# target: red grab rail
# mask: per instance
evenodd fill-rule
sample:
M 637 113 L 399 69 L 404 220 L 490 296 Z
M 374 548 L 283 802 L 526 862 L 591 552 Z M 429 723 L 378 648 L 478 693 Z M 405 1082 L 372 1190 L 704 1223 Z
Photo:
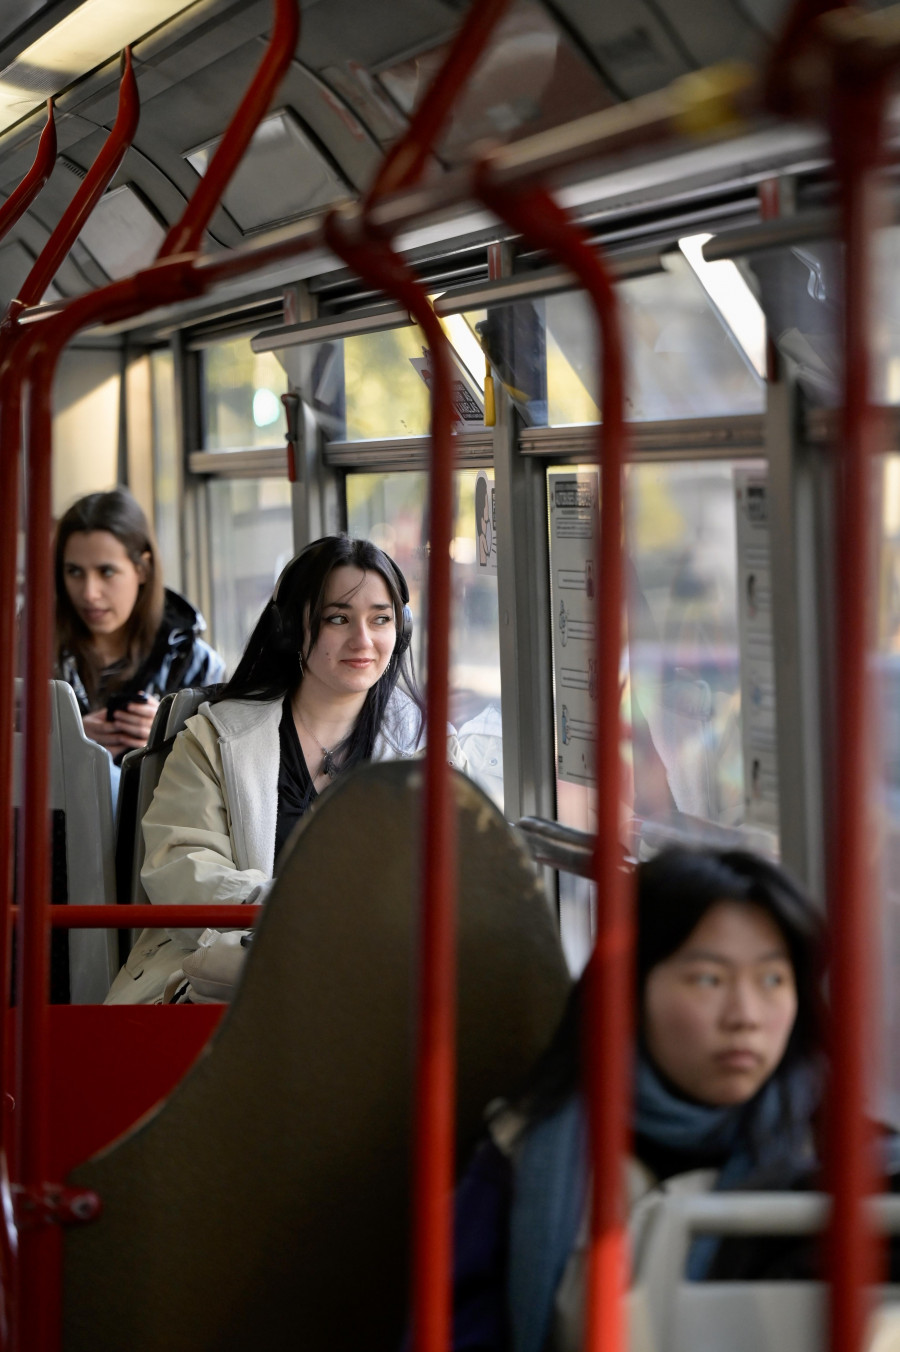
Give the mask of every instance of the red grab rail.
M 483 52 L 492 33 L 509 6 L 510 0 L 479 0 L 471 5 L 455 37 L 445 60 L 414 113 L 406 133 L 387 153 L 364 200 L 364 210 L 367 215 L 374 204 L 387 194 L 411 187 L 419 181 L 438 137 L 461 90 Z
M 595 616 L 597 674 L 596 779 L 596 827 L 593 874 L 597 890 L 596 940 L 588 975 L 584 1072 L 588 1091 L 590 1156 L 592 1164 L 591 1236 L 585 1346 L 591 1352 L 623 1352 L 627 1345 L 623 1299 L 628 1263 L 621 1165 L 629 1144 L 633 924 L 630 880 L 622 870 L 618 823 L 621 778 L 619 672 L 623 591 L 622 536 L 623 532 L 622 479 L 627 447 L 624 417 L 624 352 L 617 296 L 602 258 L 583 232 L 544 189 L 501 186 L 492 181 L 488 160 L 479 177 L 480 196 L 487 206 L 531 243 L 551 253 L 575 273 L 594 305 L 598 321 L 602 421 L 597 427 L 596 458 L 601 470 L 600 501 L 600 564 Z
M 18 521 L 19 465 L 21 451 L 23 366 L 17 359 L 21 352 L 15 317 L 27 306 L 39 301 L 98 199 L 118 167 L 134 135 L 140 110 L 129 50 L 123 52 L 123 69 L 116 122 L 98 157 L 31 270 L 18 297 L 9 306 L 0 329 L 0 455 L 0 496 L 10 521 Z M 16 640 L 15 623 L 16 531 L 9 530 L 0 543 L 0 574 L 9 590 L 9 603 L 0 606 L 0 917 L 6 917 L 12 902 L 12 749 L 13 701 Z M 0 997 L 3 1003 L 0 1018 L 0 1085 L 5 1085 L 6 1022 L 9 1017 L 10 963 L 9 925 L 0 922 Z M 6 1143 L 8 1120 L 0 1121 L 0 1138 Z M 55 155 L 55 130 L 51 140 Z M 10 1254 L 4 1247 L 3 1254 L 10 1261 Z M 41 140 L 49 134 L 46 127 Z
M 18 1030 L 17 1125 L 20 1198 L 33 1204 L 45 1188 L 49 1155 L 47 1099 L 48 1008 L 46 1004 L 49 915 L 49 824 L 46 810 L 48 779 L 46 731 L 49 715 L 47 674 L 51 664 L 49 605 L 53 588 L 48 547 L 50 515 L 51 392 L 56 363 L 65 344 L 86 324 L 137 314 L 163 301 L 187 298 L 203 290 L 204 282 L 193 274 L 186 259 L 162 264 L 140 279 L 130 279 L 78 299 L 18 333 L 8 328 L 0 379 L 5 466 L 14 483 L 17 477 L 21 435 L 22 385 L 26 383 L 30 397 L 28 412 L 29 460 L 28 606 L 25 649 L 25 702 L 26 778 L 22 894 L 29 902 L 20 909 L 22 997 Z M 3 1257 L 5 1275 L 14 1275 L 13 1341 L 28 1327 L 29 1346 L 47 1352 L 59 1346 L 59 1226 L 46 1223 L 14 1233 L 6 1223 Z M 113 154 L 117 140 L 133 134 L 138 105 L 128 53 L 116 128 L 70 208 L 31 275 L 14 313 L 41 295 L 61 258 L 62 242 L 68 230 L 77 231 L 121 159 Z M 287 10 L 297 11 L 295 0 L 279 0 L 278 44 L 268 47 L 260 69 L 270 71 L 273 63 L 290 61 L 283 50 L 290 25 Z M 226 135 L 213 183 L 220 186 L 252 132 L 245 124 L 236 136 Z M 201 231 L 215 205 L 207 187 L 187 229 Z M 255 79 L 260 118 L 272 93 L 270 82 Z M 8 984 L 8 924 L 0 923 L 0 958 L 5 955 L 4 976 Z M 6 903 L 2 915 L 9 916 L 9 851 L 3 864 Z M 11 816 L 11 756 L 2 778 Z M 12 711 L 12 671 L 1 697 Z M 246 99 L 237 113 L 242 120 L 251 116 Z M 11 590 L 15 576 L 14 562 L 6 576 Z M 11 596 L 2 613 L 14 613 Z M 4 1033 L 8 1010 L 3 1008 Z
M 413 1237 L 413 1346 L 416 1352 L 444 1352 L 449 1345 L 450 1317 L 456 1018 L 456 850 L 455 809 L 446 757 L 446 732 L 449 710 L 448 684 L 451 605 L 450 547 L 453 530 L 453 403 L 452 366 L 446 338 L 424 290 L 403 261 L 382 242 L 352 236 L 336 212 L 326 219 L 325 241 L 363 279 L 399 301 L 418 322 L 426 336 L 431 356 L 431 462 L 428 517 L 429 558 L 426 716 L 427 734 L 423 828 L 422 907 L 420 921 L 419 1019 L 415 1111 L 416 1129 Z
M 866 1071 L 876 1025 L 872 977 L 875 874 L 872 843 L 877 837 L 867 785 L 872 766 L 871 683 L 868 668 L 874 637 L 872 487 L 882 428 L 872 401 L 873 241 L 878 214 L 875 175 L 884 155 L 889 71 L 865 68 L 850 51 L 837 62 L 831 133 L 839 184 L 845 251 L 843 338 L 844 360 L 844 403 L 837 446 L 836 539 L 840 541 L 841 561 L 836 578 L 836 697 L 834 818 L 831 839 L 829 916 L 832 934 L 831 985 L 831 1089 L 828 1118 L 829 1183 L 834 1198 L 828 1237 L 831 1307 L 831 1347 L 834 1352 L 859 1352 L 864 1346 L 869 1307 L 865 1286 L 879 1277 L 879 1248 L 864 1210 L 864 1198 L 877 1188 L 874 1130 L 865 1113 L 870 1101 Z
M 140 106 L 130 48 L 125 48 L 122 58 L 123 65 L 116 121 L 105 143 L 33 266 L 16 299 L 10 305 L 8 314 L 14 316 L 24 309 L 39 302 L 81 230 L 121 163 L 132 141 L 138 125 Z
M 300 32 L 300 16 L 297 0 L 276 0 L 276 11 L 270 40 L 263 58 L 204 175 L 194 192 L 181 218 L 168 232 L 158 253 L 158 259 L 193 251 L 199 248 L 206 227 L 294 56 Z
M 18 186 L 0 208 L 0 239 L 1 241 L 29 207 L 48 180 L 55 164 L 57 152 L 57 143 L 53 102 L 50 98 L 47 105 L 47 119 L 40 138 L 32 167 Z
M 843 327 L 844 397 L 835 455 L 836 539 L 840 541 L 840 564 L 836 569 L 834 768 L 829 830 L 828 909 L 832 940 L 830 980 L 830 1079 L 827 1116 L 826 1167 L 833 1200 L 827 1244 L 830 1291 L 830 1346 L 833 1352 L 862 1352 L 869 1309 L 866 1286 L 879 1278 L 879 1246 L 864 1209 L 864 1200 L 878 1185 L 874 1130 L 866 1115 L 870 1100 L 866 1070 L 877 1019 L 872 977 L 875 870 L 872 843 L 878 836 L 867 789 L 873 754 L 872 700 L 868 670 L 874 635 L 873 502 L 873 478 L 882 430 L 872 399 L 871 343 L 874 230 L 878 222 L 876 174 L 885 159 L 885 122 L 890 80 L 900 61 L 896 37 L 865 30 L 881 20 L 823 0 L 796 0 L 771 58 L 766 83 L 766 104 L 780 113 L 818 116 L 828 124 L 839 186 L 845 265 Z

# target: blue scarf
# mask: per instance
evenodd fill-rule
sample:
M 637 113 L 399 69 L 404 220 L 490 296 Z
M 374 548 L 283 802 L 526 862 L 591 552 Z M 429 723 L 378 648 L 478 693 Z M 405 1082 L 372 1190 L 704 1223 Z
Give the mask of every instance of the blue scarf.
M 513 1352 L 540 1352 L 548 1334 L 555 1294 L 574 1244 L 587 1200 L 588 1177 L 586 1116 L 582 1100 L 573 1095 L 554 1113 L 531 1126 L 521 1144 L 511 1216 L 508 1290 Z M 742 1184 L 755 1170 L 801 1160 L 809 1151 L 808 1124 L 819 1095 L 818 1076 L 805 1067 L 766 1085 L 751 1103 L 727 1107 L 708 1106 L 682 1099 L 667 1087 L 646 1058 L 639 1053 L 635 1070 L 634 1131 L 660 1145 L 695 1156 L 709 1150 L 711 1158 L 723 1159 L 714 1188 L 726 1191 Z M 709 1273 L 720 1239 L 712 1235 L 695 1238 L 688 1256 L 687 1277 L 699 1281 Z M 795 1124 L 794 1131 L 784 1131 L 785 1120 Z
M 720 1161 L 714 1191 L 728 1191 L 740 1186 L 757 1170 L 775 1169 L 780 1165 L 794 1167 L 810 1156 L 809 1123 L 820 1093 L 819 1077 L 808 1067 L 797 1067 L 792 1074 L 768 1081 L 750 1103 L 721 1107 L 711 1106 L 683 1099 L 666 1086 L 647 1059 L 639 1054 L 635 1077 L 634 1132 L 661 1146 L 695 1156 L 709 1153 L 711 1161 Z M 708 1275 L 720 1241 L 715 1235 L 701 1235 L 691 1244 L 686 1271 L 689 1280 L 702 1280 Z

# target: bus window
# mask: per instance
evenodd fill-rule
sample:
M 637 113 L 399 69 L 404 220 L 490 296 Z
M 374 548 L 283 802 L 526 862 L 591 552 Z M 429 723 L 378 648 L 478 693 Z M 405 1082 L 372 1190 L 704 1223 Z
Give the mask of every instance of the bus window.
M 246 641 L 270 595 L 280 571 L 293 555 L 293 539 L 290 483 L 284 478 L 260 479 L 219 479 L 211 480 L 206 489 L 208 497 L 212 608 L 210 619 L 218 650 L 224 658 L 228 672 L 233 673 Z
M 209 451 L 258 448 L 283 445 L 284 419 L 280 396 L 288 390 L 287 375 L 274 353 L 253 353 L 247 336 L 215 343 L 202 350 L 202 371 L 203 449 Z
M 502 734 L 500 724 L 500 674 L 497 585 L 496 572 L 479 564 L 476 507 L 477 470 L 464 470 L 455 473 L 455 537 L 453 543 L 453 607 L 451 636 L 450 715 L 469 759 L 472 775 L 502 808 Z M 351 534 L 373 539 L 395 559 L 408 580 L 415 625 L 412 651 L 419 676 L 425 678 L 423 640 L 425 628 L 427 542 L 425 536 L 427 476 L 417 472 L 379 474 L 355 473 L 347 478 L 348 527 Z

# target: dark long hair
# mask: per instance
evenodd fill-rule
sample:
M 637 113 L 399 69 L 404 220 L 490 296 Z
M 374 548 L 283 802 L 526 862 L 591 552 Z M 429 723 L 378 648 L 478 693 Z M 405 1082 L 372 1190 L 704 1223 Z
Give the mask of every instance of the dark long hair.
M 64 559 L 66 545 L 72 534 L 104 531 L 114 536 L 124 548 L 131 562 L 145 574 L 127 624 L 127 653 L 125 665 L 106 686 L 108 694 L 125 686 L 151 652 L 162 620 L 164 603 L 164 590 L 155 537 L 142 509 L 126 488 L 118 487 L 110 491 L 93 493 L 76 501 L 58 521 L 54 543 L 54 568 L 56 597 L 55 644 L 57 669 L 66 653 L 73 656 L 90 704 L 95 703 L 101 667 L 93 654 L 90 631 L 73 607 L 65 584 Z
M 714 905 L 731 900 L 755 904 L 768 914 L 784 936 L 792 964 L 797 995 L 797 1014 L 782 1060 L 770 1079 L 783 1085 L 804 1065 L 813 1069 L 821 1057 L 824 1035 L 822 984 L 825 957 L 823 917 L 808 896 L 783 868 L 746 850 L 690 849 L 670 846 L 636 868 L 635 1028 L 641 1045 L 645 983 L 650 972 L 682 946 Z M 580 1083 L 587 971 L 573 988 L 557 1032 L 520 1100 L 524 1112 L 532 1121 L 551 1114 Z M 786 1112 L 788 1096 L 782 1094 Z
M 341 535 L 324 537 L 303 549 L 283 570 L 271 598 L 254 629 L 232 678 L 211 700 L 238 699 L 266 702 L 283 698 L 302 682 L 301 665 L 317 642 L 321 626 L 328 578 L 335 568 L 350 566 L 378 573 L 387 585 L 393 607 L 398 640 L 389 664 L 378 681 L 367 692 L 364 705 L 348 738 L 337 749 L 342 770 L 371 757 L 389 700 L 400 681 L 423 718 L 424 704 L 416 683 L 412 657 L 401 638 L 405 629 L 404 609 L 408 598 L 407 584 L 400 569 L 386 553 L 370 541 Z

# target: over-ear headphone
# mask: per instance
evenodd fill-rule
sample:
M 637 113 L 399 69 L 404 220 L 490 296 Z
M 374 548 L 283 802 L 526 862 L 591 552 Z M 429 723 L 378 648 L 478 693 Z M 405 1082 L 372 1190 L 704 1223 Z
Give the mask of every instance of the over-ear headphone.
M 410 647 L 413 634 L 413 617 L 409 602 L 409 589 L 403 572 L 392 558 L 379 547 L 379 551 L 389 566 L 402 604 L 401 620 L 397 628 L 397 633 L 393 655 L 398 658 Z M 276 609 L 280 590 L 288 585 L 286 580 L 300 561 L 321 550 L 333 537 L 324 537 L 307 545 L 287 563 L 277 579 L 270 602 Z

